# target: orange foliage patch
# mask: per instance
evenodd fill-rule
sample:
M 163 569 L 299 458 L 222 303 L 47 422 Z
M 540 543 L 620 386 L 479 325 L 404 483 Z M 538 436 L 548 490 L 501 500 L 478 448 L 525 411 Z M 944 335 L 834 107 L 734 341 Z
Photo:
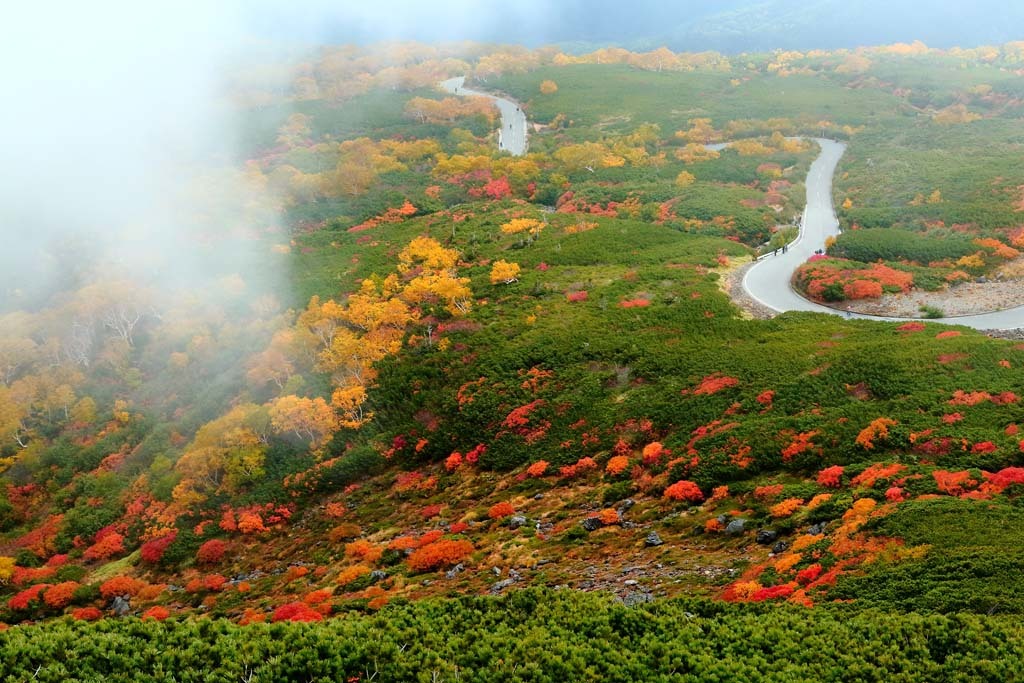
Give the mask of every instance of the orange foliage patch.
M 465 540 L 441 540 L 416 550 L 409 556 L 408 561 L 409 567 L 415 571 L 432 571 L 457 564 L 467 559 L 474 549 L 473 544 Z

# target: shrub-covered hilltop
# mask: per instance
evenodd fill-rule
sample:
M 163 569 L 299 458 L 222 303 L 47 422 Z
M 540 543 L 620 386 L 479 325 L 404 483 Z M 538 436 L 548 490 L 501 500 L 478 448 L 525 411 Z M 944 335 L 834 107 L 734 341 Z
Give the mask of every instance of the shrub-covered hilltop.
M 281 221 L 218 232 L 216 211 L 196 244 L 260 252 L 286 274 L 229 271 L 173 292 L 94 263 L 69 273 L 56 293 L 24 289 L 5 302 L 0 323 L 0 577 L 3 623 L 42 622 L 0 633 L 3 670 L 13 680 L 116 679 L 239 680 L 450 680 L 468 670 L 479 680 L 631 680 L 735 678 L 747 680 L 1009 680 L 1022 635 L 1013 621 L 1022 604 L 1022 345 L 931 322 L 871 323 L 803 313 L 750 321 L 723 292 L 724 277 L 763 248 L 792 237 L 815 144 L 798 138 L 824 135 L 849 140 L 835 189 L 846 232 L 814 266 L 876 273 L 820 283 L 823 299 L 868 290 L 865 280 L 927 288 L 1013 262 L 1022 170 L 1013 163 L 1020 46 L 939 52 L 915 45 L 836 53 L 725 56 L 609 51 L 577 58 L 546 50 L 392 46 L 324 50 L 275 83 L 239 77 L 232 89 L 245 150 L 236 168 L 203 176 L 214 195 L 221 172 L 249 185 L 262 200 L 252 214 L 279 213 Z M 523 158 L 497 151 L 495 112 L 480 101 L 445 96 L 433 84 L 459 74 L 518 98 L 536 125 Z M 968 170 L 948 151 L 971 148 Z M 556 588 L 615 593 L 589 597 Z

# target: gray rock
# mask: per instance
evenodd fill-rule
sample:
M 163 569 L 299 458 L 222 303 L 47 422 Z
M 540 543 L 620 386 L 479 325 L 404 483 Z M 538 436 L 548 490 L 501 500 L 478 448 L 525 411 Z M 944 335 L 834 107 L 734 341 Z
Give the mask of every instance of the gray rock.
M 746 520 L 742 518 L 736 518 L 728 523 L 725 528 L 725 533 L 732 535 L 738 535 L 743 533 L 745 529 Z
M 651 531 L 645 539 L 645 545 L 648 547 L 654 547 L 662 545 L 664 542 L 656 531 Z
M 649 593 L 638 591 L 631 591 L 621 598 L 623 604 L 628 607 L 651 602 L 655 598 Z
M 490 591 L 493 595 L 499 593 L 508 587 L 515 583 L 515 579 L 509 578 L 501 581 L 496 582 L 491 586 Z
M 620 515 L 625 513 L 635 505 L 635 500 L 629 498 L 620 502 L 616 509 Z
M 111 608 L 114 615 L 120 617 L 126 616 L 131 612 L 130 598 L 122 596 L 115 596 L 112 601 Z
M 527 524 L 527 517 L 520 515 L 515 515 L 510 518 L 508 524 L 510 528 L 514 530 L 524 526 Z
M 772 547 L 772 553 L 777 555 L 783 553 L 788 549 L 789 545 L 784 541 L 779 540 Z
M 823 534 L 827 525 L 827 522 L 820 522 L 815 524 L 808 528 L 807 533 L 810 535 L 818 535 Z
M 776 531 L 768 529 L 761 529 L 757 531 L 755 539 L 756 543 L 763 545 L 769 545 L 774 543 L 777 539 L 778 535 Z
M 541 500 L 544 498 L 544 494 L 540 493 L 538 493 L 532 498 L 535 500 Z
M 634 579 L 629 579 L 624 581 L 624 585 L 629 586 L 633 586 L 638 585 L 638 581 Z
M 383 580 L 387 578 L 388 574 L 384 571 L 380 570 L 375 570 L 370 573 L 370 578 L 373 583 L 376 583 Z
M 510 578 L 514 581 L 518 581 L 521 577 L 520 573 L 514 568 L 509 570 L 508 574 Z
M 492 568 L 492 572 L 497 576 L 501 576 L 502 572 L 501 568 L 496 566 Z
M 723 514 L 724 515 L 719 515 L 716 519 L 717 522 L 724 527 L 728 524 L 728 520 L 727 516 Z
M 581 524 L 586 531 L 592 532 L 602 527 L 602 523 L 598 517 L 589 517 L 582 520 Z
M 464 566 L 461 562 L 446 572 L 446 579 L 454 579 L 464 570 Z

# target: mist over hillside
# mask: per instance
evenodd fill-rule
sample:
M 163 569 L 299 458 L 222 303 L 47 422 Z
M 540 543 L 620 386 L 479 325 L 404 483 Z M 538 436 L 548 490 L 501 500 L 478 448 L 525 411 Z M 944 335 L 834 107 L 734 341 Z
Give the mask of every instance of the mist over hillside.
M 254 30 L 261 35 L 331 42 L 369 42 L 380 39 L 473 40 L 532 45 L 559 43 L 582 51 L 609 43 L 639 50 L 664 45 L 675 50 L 697 51 L 710 50 L 733 53 L 790 49 L 831 49 L 918 40 L 937 47 L 995 44 L 1017 39 L 1024 15 L 1024 5 L 986 0 L 969 3 L 958 0 L 944 0 L 926 5 L 912 0 L 806 0 L 723 0 L 715 3 L 687 0 L 668 3 L 652 0 L 623 3 L 616 0 L 539 0 L 483 6 L 463 0 L 423 3 L 395 0 L 381 3 L 322 3 L 318 11 L 293 12 L 281 3 L 265 1 L 249 14 Z

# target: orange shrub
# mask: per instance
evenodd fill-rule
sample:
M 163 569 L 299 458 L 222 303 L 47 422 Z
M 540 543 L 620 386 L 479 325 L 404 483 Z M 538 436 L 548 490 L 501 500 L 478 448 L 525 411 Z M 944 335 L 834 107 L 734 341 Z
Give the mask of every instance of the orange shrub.
M 43 595 L 43 600 L 46 605 L 52 608 L 59 609 L 67 606 L 73 599 L 75 591 L 80 587 L 80 583 L 73 581 L 66 581 L 50 587 Z
M 781 518 L 791 516 L 803 503 L 802 498 L 788 498 L 771 507 L 769 511 L 770 515 L 775 518 Z
M 227 578 L 219 574 L 208 574 L 203 579 L 203 588 L 208 591 L 213 592 L 219 592 L 227 582 Z
M 333 591 L 329 589 L 319 589 L 309 593 L 303 598 L 303 602 L 311 606 L 317 606 L 327 601 L 331 598 Z
M 115 532 L 108 532 L 93 545 L 86 549 L 82 557 L 88 562 L 105 559 L 124 553 L 123 536 Z
M 677 501 L 699 502 L 704 499 L 703 494 L 698 486 L 694 482 L 687 480 L 681 480 L 664 489 L 664 497 Z
M 408 561 L 409 567 L 415 571 L 431 571 L 454 565 L 467 559 L 474 549 L 473 543 L 463 540 L 441 540 L 416 550 L 409 556 Z
M 663 445 L 659 442 L 652 442 L 645 446 L 642 451 L 642 460 L 645 465 L 657 463 L 658 461 L 665 452 Z
M 620 455 L 618 456 L 612 456 L 606 465 L 605 471 L 609 474 L 614 476 L 622 474 L 629 466 L 629 458 L 625 456 Z
M 245 534 L 249 534 L 258 533 L 266 531 L 262 517 L 254 512 L 244 512 L 239 515 L 238 520 L 238 530 Z
M 384 549 L 364 539 L 360 539 L 345 545 L 345 556 L 370 563 L 376 563 L 381 557 Z
M 100 587 L 100 593 L 105 599 L 110 599 L 116 596 L 134 596 L 147 585 L 145 581 L 131 577 L 121 575 L 113 577 L 104 582 Z
M 526 471 L 529 477 L 537 478 L 543 476 L 549 467 L 549 463 L 544 460 L 540 460 L 531 464 Z
M 416 541 L 416 547 L 422 547 L 435 542 L 441 538 L 444 534 L 443 530 L 435 529 L 422 534 Z
M 309 574 L 309 570 L 306 566 L 293 565 L 288 568 L 283 577 L 283 583 L 289 583 L 300 578 L 304 577 Z
M 346 507 L 343 503 L 337 502 L 330 502 L 325 507 L 325 513 L 328 517 L 336 519 L 342 517 L 347 511 Z
M 341 586 L 345 586 L 362 577 L 370 573 L 371 569 L 364 565 L 355 565 L 342 569 L 337 578 L 337 584 Z
M 415 537 L 406 535 L 408 536 L 401 536 L 391 540 L 388 544 L 387 548 L 391 550 L 403 551 L 417 547 L 418 543 Z
M 488 517 L 491 519 L 502 519 L 515 514 L 515 509 L 509 502 L 503 501 L 492 506 L 488 511 Z
M 602 524 L 607 526 L 619 524 L 621 520 L 618 511 L 612 508 L 608 508 L 603 510 L 597 515 Z
M 753 493 L 754 497 L 760 500 L 764 500 L 775 497 L 781 494 L 783 490 L 783 484 L 777 484 L 775 485 L 765 485 L 756 487 Z

